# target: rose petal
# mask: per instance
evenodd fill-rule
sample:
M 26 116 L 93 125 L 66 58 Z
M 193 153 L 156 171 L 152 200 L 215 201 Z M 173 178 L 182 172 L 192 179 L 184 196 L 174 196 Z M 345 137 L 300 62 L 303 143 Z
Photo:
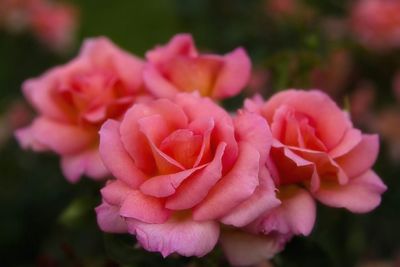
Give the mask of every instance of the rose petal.
M 268 100 L 262 108 L 262 115 L 272 124 L 274 114 L 279 106 L 286 105 L 295 111 L 307 116 L 313 120 L 317 134 L 322 142 L 327 147 L 328 151 L 338 145 L 346 132 L 352 125 L 345 113 L 341 110 L 329 96 L 319 91 L 286 90 L 275 95 Z
M 167 221 L 170 215 L 170 211 L 164 208 L 164 204 L 162 200 L 149 196 L 142 194 L 140 191 L 136 190 L 131 192 L 127 197 L 122 204 L 120 211 L 121 216 L 136 219 L 145 222 L 150 223 L 161 224 Z
M 140 189 L 144 194 L 156 197 L 160 197 L 160 198 L 169 196 L 175 193 L 180 184 L 196 171 L 204 167 L 204 165 L 198 167 L 167 175 L 162 175 L 153 177 L 144 182 L 140 187 Z
M 242 112 L 234 119 L 235 133 L 239 141 L 245 142 L 252 145 L 259 151 L 260 155 L 260 163 L 265 164 L 268 155 L 272 144 L 272 135 L 266 120 L 262 117 L 254 113 Z
M 333 158 L 337 158 L 341 156 L 346 154 L 359 144 L 362 139 L 362 135 L 360 130 L 352 128 L 348 130 L 341 141 L 338 146 L 337 146 L 329 152 L 329 156 Z
M 222 231 L 220 239 L 224 253 L 230 263 L 234 266 L 251 266 L 261 262 L 261 261 L 272 258 L 283 249 L 285 241 L 283 241 L 281 237 L 259 235 L 255 235 L 240 231 Z
M 162 63 L 167 62 L 172 58 L 177 56 L 181 56 L 196 57 L 197 55 L 197 51 L 194 45 L 193 37 L 189 34 L 176 34 L 169 42 L 169 43 L 164 46 L 158 46 L 154 49 L 147 52 L 146 57 L 151 63 L 158 64 Z
M 208 164 L 208 166 L 196 173 L 189 179 L 183 182 L 177 190 L 175 194 L 167 199 L 166 203 L 166 207 L 173 210 L 180 210 L 187 209 L 191 208 L 197 204 L 206 197 L 211 188 L 213 187 L 222 176 L 222 157 L 225 151 L 226 144 L 224 143 L 219 144 L 215 153 L 213 161 Z
M 102 203 L 102 204 L 98 206 L 95 210 L 97 215 L 97 222 L 101 230 L 105 232 L 112 233 L 124 233 L 128 232 L 128 230 L 127 225 L 125 221 L 119 214 L 119 207 L 114 206 L 110 205 L 105 202 Z
M 90 150 L 74 155 L 66 155 L 61 158 L 61 165 L 64 176 L 71 182 L 73 183 L 77 182 L 82 175 L 86 175 L 96 180 L 104 179 L 109 173 L 108 169 L 106 169 L 103 163 L 97 150 L 95 148 L 94 150 Z
M 40 144 L 44 146 L 49 148 L 55 152 L 62 155 L 68 154 L 72 154 L 77 153 L 90 147 L 96 142 L 97 136 L 94 131 L 91 131 L 83 128 L 79 128 L 76 126 L 58 122 L 42 117 L 38 117 L 40 118 L 35 119 L 30 128 L 33 139 Z
M 196 220 L 208 220 L 217 218 L 226 214 L 233 208 L 249 198 L 254 192 L 259 183 L 258 174 L 259 176 L 259 155 L 258 151 L 246 143 L 241 143 L 239 155 L 237 160 L 231 171 L 224 176 L 211 190 L 204 201 L 202 202 L 194 209 L 193 216 Z
M 105 165 L 114 176 L 128 184 L 134 189 L 138 188 L 138 186 L 146 180 L 146 176 L 137 168 L 133 160 L 124 148 L 121 141 L 121 137 L 119 131 L 120 123 L 113 120 L 109 120 L 105 123 L 104 123 L 100 131 L 100 141 L 99 150 L 103 161 Z
M 219 74 L 212 93 L 212 97 L 216 99 L 220 99 L 229 97 L 233 96 L 237 94 L 245 87 L 249 80 L 251 71 L 251 62 L 249 57 L 246 52 L 243 48 L 238 48 L 223 57 L 224 63 L 223 67 Z
M 133 189 L 123 182 L 116 180 L 109 182 L 101 189 L 101 194 L 103 198 L 103 200 L 112 205 L 119 206 L 121 206 L 123 202 L 127 197 L 130 193 L 132 193 Z
M 283 234 L 288 234 L 292 233 L 296 235 L 309 235 L 313 228 L 316 217 L 316 207 L 315 202 L 311 196 L 307 191 L 296 186 L 288 186 L 284 187 L 281 187 L 279 197 L 282 202 L 280 206 L 277 207 L 273 210 L 268 212 L 265 217 L 261 219 L 262 231 L 266 234 L 273 232 L 277 232 Z
M 150 64 L 147 64 L 144 69 L 143 74 L 143 78 L 146 85 L 146 86 L 153 95 L 159 98 L 168 98 L 173 99 L 174 97 L 179 91 L 171 82 L 164 78 L 160 72 L 156 69 L 154 65 Z
M 340 185 L 331 183 L 323 183 L 318 191 L 313 194 L 320 201 L 326 205 L 339 208 L 345 208 L 355 213 L 363 213 L 368 212 L 376 208 L 381 203 L 381 194 L 386 191 L 386 187 L 379 177 L 372 171 L 370 170 L 361 175 L 350 180 L 348 184 L 344 185 Z
M 139 242 L 146 250 L 154 252 L 159 252 L 165 257 L 175 252 L 184 256 L 194 256 L 201 257 L 210 252 L 214 247 L 217 242 L 219 235 L 219 227 L 217 223 L 213 221 L 207 221 L 201 222 L 195 221 L 190 218 L 175 218 L 171 217 L 168 221 L 162 224 L 149 224 L 134 220 L 128 220 L 128 225 L 130 233 L 135 234 Z
M 222 223 L 235 226 L 236 227 L 242 227 L 249 224 L 261 215 L 266 212 L 280 205 L 281 201 L 276 197 L 275 190 L 275 186 L 271 178 L 268 173 L 266 181 L 258 186 L 253 195 L 248 199 L 233 209 L 228 215 L 224 216 L 221 220 Z
M 336 159 L 336 161 L 348 176 L 349 177 L 355 177 L 360 175 L 369 169 L 373 164 L 376 160 L 378 154 L 379 148 L 379 139 L 378 135 L 371 135 L 363 134 L 362 137 L 361 142 L 348 153 Z

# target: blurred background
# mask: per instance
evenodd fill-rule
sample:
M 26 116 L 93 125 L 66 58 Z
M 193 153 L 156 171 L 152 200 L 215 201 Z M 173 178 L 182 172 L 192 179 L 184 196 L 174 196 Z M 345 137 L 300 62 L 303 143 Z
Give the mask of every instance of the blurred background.
M 84 0 L 66 1 L 34 0 L 0 0 L 0 251 L 0 266 L 151 266 L 228 266 L 219 248 L 203 259 L 171 257 L 164 261 L 158 254 L 151 254 L 137 248 L 133 237 L 102 234 L 98 229 L 93 208 L 100 203 L 98 191 L 102 185 L 85 178 L 75 185 L 69 184 L 60 173 L 57 156 L 50 154 L 38 154 L 20 149 L 13 137 L 13 130 L 29 123 L 34 113 L 22 97 L 20 86 L 25 79 L 36 76 L 55 65 L 64 63 L 75 56 L 83 39 L 88 37 L 104 35 L 126 50 L 143 57 L 145 52 L 156 44 L 165 43 L 177 32 L 192 33 L 200 50 L 224 54 L 239 46 L 245 47 L 253 60 L 253 74 L 248 87 L 242 95 L 223 104 L 231 110 L 240 107 L 243 98 L 258 93 L 267 97 L 275 92 L 288 88 L 318 88 L 326 92 L 350 113 L 355 125 L 367 132 L 378 132 L 381 137 L 381 151 L 375 169 L 390 189 L 384 194 L 381 206 L 370 214 L 356 215 L 343 210 L 319 206 L 316 227 L 308 238 L 297 237 L 287 245 L 286 249 L 265 266 L 289 267 L 294 266 L 400 266 L 400 8 L 399 0 L 214 0 L 158 0 L 136 1 L 127 0 L 111 1 Z

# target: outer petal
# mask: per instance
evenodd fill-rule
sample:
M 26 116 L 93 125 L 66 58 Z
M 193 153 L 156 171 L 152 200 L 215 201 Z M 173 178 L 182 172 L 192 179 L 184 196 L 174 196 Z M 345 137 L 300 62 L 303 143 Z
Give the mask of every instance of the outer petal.
M 170 211 L 164 208 L 162 200 L 149 196 L 144 195 L 140 191 L 136 190 L 130 193 L 127 197 L 122 204 L 120 211 L 121 216 L 138 220 L 148 223 L 152 223 L 159 224 L 165 223 L 170 215 Z
M 240 204 L 231 211 L 228 215 L 224 216 L 221 220 L 224 224 L 232 225 L 236 227 L 242 227 L 250 223 L 266 212 L 267 212 L 281 204 L 280 200 L 276 198 L 275 190 L 275 186 L 273 182 L 271 177 L 267 177 L 266 181 L 258 186 L 256 190 L 252 196 L 244 202 Z
M 72 183 L 76 182 L 82 175 L 86 175 L 96 180 L 103 179 L 108 175 L 109 175 L 109 171 L 105 167 L 101 159 L 97 149 L 93 149 L 75 155 L 71 155 L 63 156 L 61 160 L 61 165 L 64 176 Z
M 316 207 L 315 202 L 309 193 L 305 190 L 295 186 L 281 188 L 280 197 L 282 204 L 271 211 L 267 213 L 265 217 L 261 219 L 262 231 L 267 234 L 273 232 L 277 232 L 283 234 L 288 234 L 292 233 L 296 235 L 309 235 L 313 228 L 316 217 Z
M 146 86 L 153 95 L 160 98 L 164 98 L 163 97 L 172 99 L 179 91 L 175 86 L 162 76 L 162 74 L 157 70 L 155 66 L 151 64 L 147 64 L 144 68 L 143 74 L 143 78 L 146 85 Z
M 147 251 L 160 252 L 165 257 L 175 252 L 184 256 L 193 256 L 202 257 L 213 249 L 219 237 L 219 228 L 218 223 L 211 221 L 198 222 L 191 219 L 192 218 L 179 219 L 170 217 L 170 220 L 162 224 L 148 224 L 134 220 L 128 220 L 128 224 L 129 232 L 136 235 L 139 242 Z
M 33 106 L 39 113 L 44 115 L 47 117 L 63 121 L 68 121 L 68 116 L 65 112 L 52 96 L 53 94 L 52 90 L 54 90 L 54 81 L 59 74 L 62 70 L 62 67 L 52 69 L 44 74 L 38 78 L 30 79 L 23 83 L 22 88 L 24 94 L 26 98 Z
M 177 56 L 184 56 L 193 57 L 197 56 L 197 53 L 192 36 L 189 34 L 176 34 L 169 42 L 169 43 L 164 46 L 158 46 L 152 50 L 146 53 L 146 57 L 148 61 L 154 64 L 158 64 L 166 62 L 173 58 Z
M 242 142 L 240 145 L 240 152 L 237 161 L 229 173 L 218 182 L 213 188 L 204 201 L 199 204 L 194 210 L 193 217 L 197 220 L 208 220 L 217 218 L 226 214 L 233 208 L 249 198 L 254 192 L 259 183 L 259 153 L 252 146 Z
M 79 152 L 88 148 L 92 145 L 96 143 L 97 139 L 95 132 L 78 127 L 74 125 L 65 124 L 42 117 L 38 117 L 40 118 L 35 119 L 30 127 L 30 131 L 32 135 L 33 142 L 38 143 L 45 147 L 47 147 L 57 153 L 62 155 L 67 154 L 71 154 Z
M 274 255 L 278 253 L 283 249 L 286 239 L 280 236 L 275 236 L 271 235 L 267 236 L 250 234 L 242 231 L 229 230 L 221 232 L 221 242 L 223 250 L 229 262 L 234 266 L 251 266 L 267 259 L 271 259 Z
M 362 135 L 360 130 L 352 128 L 348 130 L 339 144 L 333 150 L 329 151 L 329 155 L 333 158 L 336 158 L 346 154 L 359 144 L 362 139 Z
M 100 141 L 99 150 L 103 161 L 105 165 L 116 178 L 120 179 L 131 186 L 133 189 L 137 188 L 140 184 L 146 180 L 146 176 L 136 167 L 134 162 L 125 149 L 122 144 L 120 135 L 119 130 L 120 123 L 113 120 L 109 120 L 105 123 L 104 123 L 100 131 Z
M 355 178 L 351 179 L 348 184 L 341 186 L 337 184 L 321 184 L 321 187 L 314 195 L 317 199 L 328 206 L 344 208 L 356 213 L 363 213 L 371 211 L 379 205 L 381 200 L 381 194 L 386 191 L 386 187 L 379 177 L 372 171 L 370 170 Z
M 235 129 L 235 133 L 239 141 L 245 142 L 252 145 L 259 151 L 260 155 L 260 162 L 263 166 L 267 159 L 272 143 L 273 138 L 269 127 L 266 120 L 262 117 L 256 114 L 252 113 L 245 112 L 241 112 L 234 120 Z
M 112 233 L 124 233 L 128 232 L 127 225 L 125 221 L 119 214 L 119 207 L 113 206 L 105 202 L 102 203 L 102 204 L 97 207 L 96 206 L 97 220 L 98 224 L 101 230 L 105 232 Z
M 112 205 L 117 206 L 121 206 L 123 202 L 133 190 L 126 184 L 120 181 L 116 180 L 107 183 L 101 190 L 101 194 L 103 198 L 103 200 Z
M 348 153 L 343 156 L 336 159 L 336 161 L 341 167 L 347 175 L 349 177 L 355 177 L 360 175 L 369 169 L 370 169 L 376 160 L 378 154 L 379 148 L 379 140 L 378 135 L 370 135 L 364 134 L 360 143 L 353 149 Z
M 250 76 L 251 70 L 251 63 L 250 59 L 247 54 L 243 48 L 237 48 L 232 52 L 224 56 L 224 65 L 217 79 L 212 95 L 213 98 L 220 99 L 230 97 L 235 95 L 239 93 L 245 87 L 248 82 Z

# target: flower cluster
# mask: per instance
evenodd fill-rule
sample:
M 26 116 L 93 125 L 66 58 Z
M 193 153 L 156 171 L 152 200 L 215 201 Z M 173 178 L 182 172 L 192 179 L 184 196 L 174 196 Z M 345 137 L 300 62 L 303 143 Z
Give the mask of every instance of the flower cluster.
M 102 204 L 96 208 L 98 224 L 103 231 L 114 233 L 129 233 L 135 236 L 142 247 L 149 251 L 160 252 L 164 256 L 176 253 L 186 256 L 203 256 L 210 252 L 219 240 L 229 261 L 235 265 L 249 265 L 275 256 L 294 235 L 310 235 L 316 219 L 316 200 L 330 207 L 345 208 L 356 213 L 368 212 L 378 206 L 386 186 L 371 169 L 378 154 L 379 144 L 377 135 L 365 134 L 354 128 L 347 113 L 343 111 L 325 94 L 319 91 L 285 90 L 265 101 L 259 96 L 246 100 L 243 108 L 231 115 L 215 101 L 237 95 L 246 85 L 250 77 L 251 63 L 245 51 L 239 48 L 223 56 L 198 53 L 190 35 L 176 35 L 167 45 L 157 47 L 147 53 L 143 60 L 118 48 L 104 37 L 86 41 L 78 57 L 65 65 L 52 69 L 40 77 L 26 81 L 23 86 L 24 93 L 39 114 L 29 127 L 16 131 L 16 136 L 23 147 L 29 147 L 37 151 L 51 150 L 61 156 L 61 165 L 66 177 L 74 183 L 82 174 L 97 179 L 110 177 L 101 191 Z

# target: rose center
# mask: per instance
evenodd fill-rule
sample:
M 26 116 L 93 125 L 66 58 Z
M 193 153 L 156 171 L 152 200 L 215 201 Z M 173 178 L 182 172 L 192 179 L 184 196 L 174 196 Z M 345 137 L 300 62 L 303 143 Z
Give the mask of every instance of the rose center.
M 185 129 L 180 129 L 173 132 L 167 137 L 162 141 L 159 148 L 162 151 L 174 159 L 188 169 L 193 167 L 197 160 L 199 156 L 200 156 L 203 138 L 201 135 L 195 135 L 191 130 Z

